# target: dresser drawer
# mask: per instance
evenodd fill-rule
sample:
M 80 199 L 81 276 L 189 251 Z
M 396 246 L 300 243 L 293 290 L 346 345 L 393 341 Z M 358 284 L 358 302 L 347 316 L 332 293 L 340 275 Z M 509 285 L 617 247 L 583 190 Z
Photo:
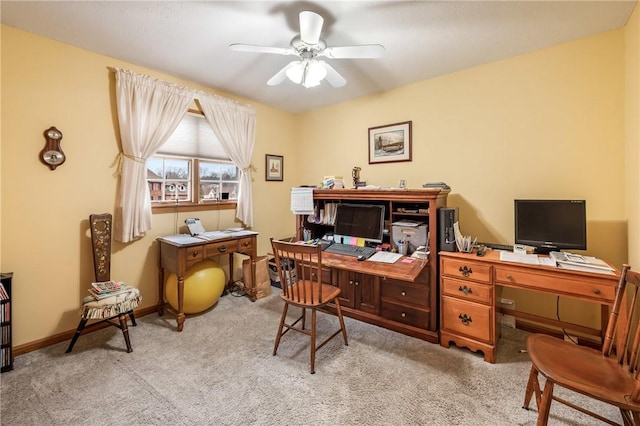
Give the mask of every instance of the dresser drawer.
M 500 267 L 496 267 L 496 284 L 543 291 L 549 293 L 562 295 L 566 293 L 569 296 L 576 295 L 588 297 L 594 301 L 612 304 L 615 297 L 615 289 L 616 281 L 611 280 L 611 285 L 590 280 L 588 276 L 582 277 L 563 277 L 561 273 L 556 272 L 551 276 L 547 274 L 543 273 L 536 274 L 529 271 L 518 270 L 514 268 Z
M 421 328 L 429 329 L 429 314 L 428 310 L 416 308 L 414 308 L 388 301 L 382 301 L 382 317 L 396 322 Z
M 185 263 L 186 269 L 203 260 L 203 246 L 197 246 L 195 247 L 190 247 L 186 248 L 185 253 Z
M 241 252 L 249 252 L 253 251 L 254 248 L 255 238 L 251 237 L 246 237 L 248 238 L 242 238 L 238 240 L 238 251 Z
M 441 294 L 461 298 L 466 300 L 488 304 L 492 304 L 493 296 L 493 286 L 474 282 L 469 280 L 462 280 L 445 277 L 442 277 Z
M 421 285 L 414 285 L 397 281 L 387 280 L 383 280 L 381 287 L 381 295 L 383 299 L 402 304 L 409 304 L 427 308 L 429 300 L 429 287 Z
M 479 263 L 468 261 L 453 259 L 448 259 L 442 258 L 442 275 L 459 278 L 476 280 L 477 281 L 489 283 L 491 280 L 491 265 L 487 264 Z
M 491 314 L 492 310 L 491 306 L 483 305 L 449 297 L 444 295 L 442 298 L 442 329 L 452 332 L 461 336 L 465 336 L 491 343 L 492 327 Z
M 238 240 L 230 240 L 232 241 L 227 241 L 207 244 L 205 247 L 205 256 L 208 257 L 226 254 L 238 251 Z

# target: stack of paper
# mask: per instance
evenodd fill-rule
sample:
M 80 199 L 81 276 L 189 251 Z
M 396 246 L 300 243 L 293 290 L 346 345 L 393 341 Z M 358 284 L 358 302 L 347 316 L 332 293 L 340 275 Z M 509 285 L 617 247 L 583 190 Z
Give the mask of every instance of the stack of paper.
M 550 258 L 554 260 L 560 268 L 568 269 L 586 272 L 591 272 L 609 274 L 614 274 L 615 269 L 600 259 L 593 257 L 574 254 L 566 252 L 550 252 Z

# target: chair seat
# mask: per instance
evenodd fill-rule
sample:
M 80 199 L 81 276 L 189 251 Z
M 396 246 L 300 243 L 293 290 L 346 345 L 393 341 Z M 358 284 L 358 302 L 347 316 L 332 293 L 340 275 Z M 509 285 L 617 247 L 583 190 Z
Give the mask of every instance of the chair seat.
M 139 290 L 134 287 L 128 287 L 127 291 L 102 299 L 97 300 L 92 296 L 85 297 L 81 308 L 81 314 L 83 319 L 104 319 L 109 318 L 130 312 L 141 304 L 142 298 Z
M 634 387 L 634 380 L 624 366 L 618 364 L 614 357 L 604 357 L 601 351 L 577 345 L 547 335 L 533 334 L 527 337 L 526 344 L 532 363 L 540 373 L 565 387 L 588 396 L 593 396 L 607 403 L 633 411 L 640 411 L 640 404 L 634 404 L 629 399 Z
M 312 307 L 321 306 L 331 301 L 339 295 L 341 291 L 339 288 L 332 285 L 323 283 L 321 284 L 322 292 L 322 304 L 319 300 L 319 287 L 312 282 L 299 280 L 296 284 L 292 285 L 288 290 L 294 294 L 298 294 L 299 290 L 301 296 L 299 300 L 293 300 L 286 297 L 282 292 L 281 297 L 287 302 L 297 306 Z M 304 286 L 304 288 L 298 288 L 298 286 Z

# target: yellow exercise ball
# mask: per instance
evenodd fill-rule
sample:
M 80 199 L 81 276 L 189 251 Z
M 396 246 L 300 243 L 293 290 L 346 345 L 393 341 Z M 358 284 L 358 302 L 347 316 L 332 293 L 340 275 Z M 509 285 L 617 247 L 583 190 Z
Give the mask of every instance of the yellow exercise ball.
M 186 271 L 184 282 L 183 312 L 188 314 L 201 312 L 213 306 L 219 299 L 225 287 L 225 274 L 223 269 L 213 260 L 205 260 L 196 264 Z M 171 273 L 166 277 L 165 288 L 165 300 L 176 310 L 178 310 L 177 281 L 177 277 L 175 273 Z

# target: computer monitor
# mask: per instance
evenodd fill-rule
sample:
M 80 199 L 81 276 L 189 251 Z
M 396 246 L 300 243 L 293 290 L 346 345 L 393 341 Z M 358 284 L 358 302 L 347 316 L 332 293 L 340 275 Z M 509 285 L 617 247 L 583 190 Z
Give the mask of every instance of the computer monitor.
M 534 200 L 516 199 L 514 204 L 515 234 L 515 243 L 527 245 L 535 247 L 538 253 L 571 249 L 585 250 L 587 245 L 586 226 L 586 200 Z
M 383 239 L 385 209 L 383 205 L 353 204 L 338 204 L 336 212 L 336 216 L 334 224 L 334 232 L 336 235 L 362 238 L 366 241 L 377 243 L 382 243 Z

